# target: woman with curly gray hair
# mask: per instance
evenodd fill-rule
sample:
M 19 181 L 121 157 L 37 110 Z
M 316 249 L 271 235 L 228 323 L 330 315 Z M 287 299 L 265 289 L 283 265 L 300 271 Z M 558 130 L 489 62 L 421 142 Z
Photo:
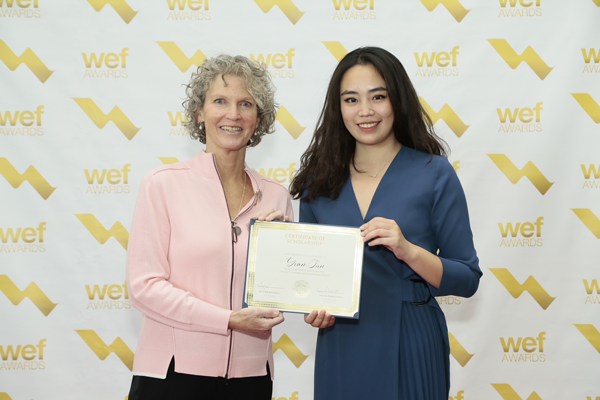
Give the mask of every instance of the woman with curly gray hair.
M 241 56 L 220 55 L 205 61 L 192 76 L 187 88 L 187 99 L 184 103 L 187 119 L 186 127 L 191 137 L 206 144 L 206 149 L 189 161 L 163 166 L 149 172 L 142 181 L 129 239 L 127 272 L 130 298 L 133 305 L 143 313 L 143 323 L 133 368 L 133 377 L 129 400 L 145 399 L 271 399 L 273 354 L 270 329 L 284 320 L 278 310 L 242 307 L 249 225 L 250 218 L 266 221 L 294 219 L 287 189 L 247 168 L 245 164 L 246 148 L 257 145 L 265 134 L 272 132 L 276 114 L 273 85 L 265 67 Z

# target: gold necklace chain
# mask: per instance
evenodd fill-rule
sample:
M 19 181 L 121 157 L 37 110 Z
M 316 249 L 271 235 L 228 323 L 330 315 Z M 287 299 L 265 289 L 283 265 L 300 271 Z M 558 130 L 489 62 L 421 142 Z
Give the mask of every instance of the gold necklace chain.
M 237 214 L 233 221 L 235 221 L 239 215 L 240 212 L 243 204 L 243 200 L 245 196 L 246 184 L 247 175 L 245 171 L 244 172 L 244 178 L 243 191 L 242 196 L 240 200 L 240 204 L 239 205 Z
M 377 178 L 378 174 L 389 164 L 390 164 L 395 157 L 396 157 L 397 153 L 387 162 L 373 175 L 372 175 L 365 171 L 364 172 L 360 171 L 357 171 L 357 172 L 366 174 L 370 177 L 373 178 Z M 356 170 L 356 168 L 354 169 Z
M 246 184 L 247 174 L 244 169 L 244 179 L 243 190 L 239 205 L 237 214 L 233 220 L 231 220 L 233 232 L 235 233 L 235 240 L 237 243 L 237 235 L 241 235 L 241 228 L 237 225 L 236 221 L 240 214 L 243 203 L 244 198 L 245 196 Z

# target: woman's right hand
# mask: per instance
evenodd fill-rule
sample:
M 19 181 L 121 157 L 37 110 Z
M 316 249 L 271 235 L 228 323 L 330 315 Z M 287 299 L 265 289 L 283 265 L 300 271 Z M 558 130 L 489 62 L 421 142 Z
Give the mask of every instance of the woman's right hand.
M 322 328 L 320 329 L 331 327 L 335 322 L 335 317 L 323 310 L 320 311 L 314 310 L 310 314 L 306 314 L 304 317 L 305 322 L 316 328 Z
M 275 326 L 283 322 L 284 320 L 283 314 L 279 311 L 274 309 L 256 308 L 245 308 L 232 313 L 230 317 L 228 328 L 234 330 L 240 330 L 258 333 L 267 333 Z

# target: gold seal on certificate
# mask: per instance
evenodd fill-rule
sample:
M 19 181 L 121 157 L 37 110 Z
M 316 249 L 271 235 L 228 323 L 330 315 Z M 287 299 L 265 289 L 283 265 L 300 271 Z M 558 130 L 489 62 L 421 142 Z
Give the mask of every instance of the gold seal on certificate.
M 271 308 L 292 312 L 308 313 L 314 310 L 325 310 L 336 317 L 358 318 L 364 245 L 359 228 L 285 222 L 268 222 L 252 221 L 249 238 L 244 306 Z

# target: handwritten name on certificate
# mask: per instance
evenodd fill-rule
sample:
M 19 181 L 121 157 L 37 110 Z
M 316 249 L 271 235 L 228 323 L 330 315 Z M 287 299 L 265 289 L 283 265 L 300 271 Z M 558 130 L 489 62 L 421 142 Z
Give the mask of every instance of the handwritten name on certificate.
M 271 308 L 290 312 L 309 313 L 313 310 L 326 310 L 336 317 L 358 318 L 364 245 L 359 228 L 285 222 L 267 222 L 253 221 L 249 237 L 249 242 L 244 301 L 244 306 Z

